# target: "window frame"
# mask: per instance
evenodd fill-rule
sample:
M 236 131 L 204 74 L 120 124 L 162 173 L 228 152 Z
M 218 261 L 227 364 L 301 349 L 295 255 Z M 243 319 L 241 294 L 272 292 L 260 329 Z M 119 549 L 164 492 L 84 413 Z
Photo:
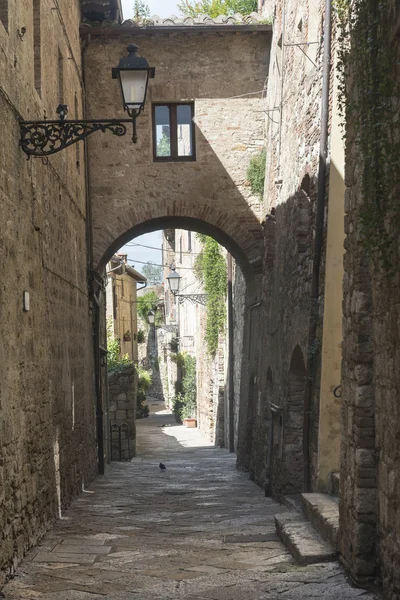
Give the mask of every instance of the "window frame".
M 196 142 L 194 116 L 195 116 L 195 106 L 193 101 L 179 102 L 160 102 L 162 101 L 152 103 L 152 122 L 153 154 L 153 162 L 191 162 L 196 161 Z M 188 156 L 178 156 L 177 119 L 177 106 L 191 106 L 191 119 L 192 149 L 192 155 Z M 155 112 L 156 112 L 156 107 L 163 106 L 168 107 L 170 111 L 171 151 L 171 156 L 157 156 L 157 136 Z

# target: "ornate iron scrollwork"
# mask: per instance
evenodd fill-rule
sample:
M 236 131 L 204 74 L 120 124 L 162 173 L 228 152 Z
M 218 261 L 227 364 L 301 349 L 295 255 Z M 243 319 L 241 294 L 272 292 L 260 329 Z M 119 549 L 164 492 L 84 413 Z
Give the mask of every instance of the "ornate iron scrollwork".
M 162 329 L 166 330 L 168 333 L 177 334 L 178 330 L 178 326 L 176 325 L 162 325 L 161 328 Z
M 179 298 L 179 303 L 182 304 L 187 300 L 194 304 L 200 304 L 204 306 L 206 306 L 207 295 L 205 294 L 190 294 L 188 295 L 180 295 L 176 296 Z
M 342 396 L 341 385 L 339 385 L 334 388 L 333 393 L 335 398 L 340 399 Z
M 114 135 L 121 137 L 125 135 L 127 131 L 126 123 L 132 123 L 133 127 L 133 132 L 132 139 L 135 144 L 137 139 L 135 118 L 118 120 L 117 119 L 97 121 L 91 120 L 86 121 L 70 120 L 61 119 L 57 121 L 34 121 L 30 122 L 24 121 L 20 121 L 20 129 L 21 133 L 20 146 L 27 156 L 44 157 L 58 152 L 85 138 L 96 131 L 100 131 L 104 132 L 109 131 Z

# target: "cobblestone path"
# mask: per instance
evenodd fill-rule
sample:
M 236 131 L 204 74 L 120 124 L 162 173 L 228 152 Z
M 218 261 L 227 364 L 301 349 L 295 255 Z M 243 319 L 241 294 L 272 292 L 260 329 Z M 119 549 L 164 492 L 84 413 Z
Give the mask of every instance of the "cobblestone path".
M 151 400 L 151 410 L 160 412 L 138 423 L 138 457 L 130 463 L 113 463 L 108 469 L 106 476 L 99 478 L 76 500 L 68 511 L 36 548 L 30 551 L 14 579 L 3 588 L 6 599 L 81 600 L 156 600 L 160 599 L 221 600 L 296 600 L 313 598 L 339 600 L 359 597 L 374 598 L 371 594 L 351 586 L 338 563 L 319 564 L 307 567 L 297 567 L 275 534 L 273 515 L 282 509 L 277 503 L 264 497 L 263 492 L 246 475 L 235 470 L 235 457 L 224 450 L 211 448 L 197 431 L 174 426 L 173 417 L 162 412 L 162 405 Z M 160 460 L 167 465 L 165 472 L 158 469 Z

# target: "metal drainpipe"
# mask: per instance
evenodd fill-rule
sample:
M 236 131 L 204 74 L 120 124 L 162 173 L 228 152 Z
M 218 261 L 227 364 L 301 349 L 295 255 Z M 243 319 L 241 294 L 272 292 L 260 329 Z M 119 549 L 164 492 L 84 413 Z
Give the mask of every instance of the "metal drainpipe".
M 228 353 L 229 357 L 228 372 L 229 398 L 228 400 L 229 404 L 229 451 L 233 453 L 234 451 L 234 338 L 233 309 L 233 286 L 232 277 L 233 273 L 232 264 L 232 257 L 230 253 L 227 254 L 228 278 Z
M 100 336 L 101 318 L 100 312 L 101 308 L 99 298 L 95 295 L 93 287 L 95 279 L 93 268 L 93 245 L 92 222 L 92 212 L 90 186 L 88 145 L 88 140 L 84 140 L 85 162 L 85 182 L 86 204 L 86 229 L 88 277 L 94 312 L 93 334 L 94 350 L 95 384 L 95 394 L 97 443 L 98 449 L 98 468 L 99 474 L 104 474 L 105 470 L 104 451 L 104 418 L 102 402 L 101 361 Z M 90 42 L 90 35 L 88 35 L 82 48 L 81 55 L 83 89 L 82 92 L 82 101 L 84 118 L 87 118 L 86 92 L 86 84 L 84 64 L 85 54 Z
M 329 123 L 330 78 L 331 56 L 331 0 L 325 0 L 324 47 L 322 94 L 320 147 L 319 164 L 317 210 L 315 224 L 315 237 L 312 278 L 311 297 L 312 302 L 308 338 L 308 346 L 307 369 L 304 410 L 303 437 L 304 472 L 304 491 L 309 493 L 311 484 L 310 463 L 310 439 L 311 417 L 310 412 L 312 395 L 313 369 L 314 361 L 311 349 L 316 338 L 317 327 L 320 269 L 322 252 L 326 186 L 327 158 L 328 127 Z
M 95 315 L 94 322 L 94 336 L 95 370 L 96 409 L 97 440 L 98 448 L 98 471 L 100 475 L 104 474 L 105 469 L 104 452 L 104 416 L 102 402 L 101 362 L 100 336 L 101 320 L 101 316 L 100 312 L 101 308 L 100 298 L 93 294 Z

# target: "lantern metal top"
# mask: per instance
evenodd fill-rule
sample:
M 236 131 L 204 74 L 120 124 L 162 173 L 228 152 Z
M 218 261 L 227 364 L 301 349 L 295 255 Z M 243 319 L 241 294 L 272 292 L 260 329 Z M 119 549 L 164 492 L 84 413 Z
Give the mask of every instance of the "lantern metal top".
M 146 58 L 137 55 L 139 48 L 136 44 L 129 44 L 127 48 L 128 53 L 128 57 L 122 57 L 119 62 L 118 67 L 113 69 L 113 78 L 117 78 L 118 74 L 114 72 L 118 70 L 148 70 L 151 78 L 154 78 L 155 74 L 155 67 L 150 67 Z

